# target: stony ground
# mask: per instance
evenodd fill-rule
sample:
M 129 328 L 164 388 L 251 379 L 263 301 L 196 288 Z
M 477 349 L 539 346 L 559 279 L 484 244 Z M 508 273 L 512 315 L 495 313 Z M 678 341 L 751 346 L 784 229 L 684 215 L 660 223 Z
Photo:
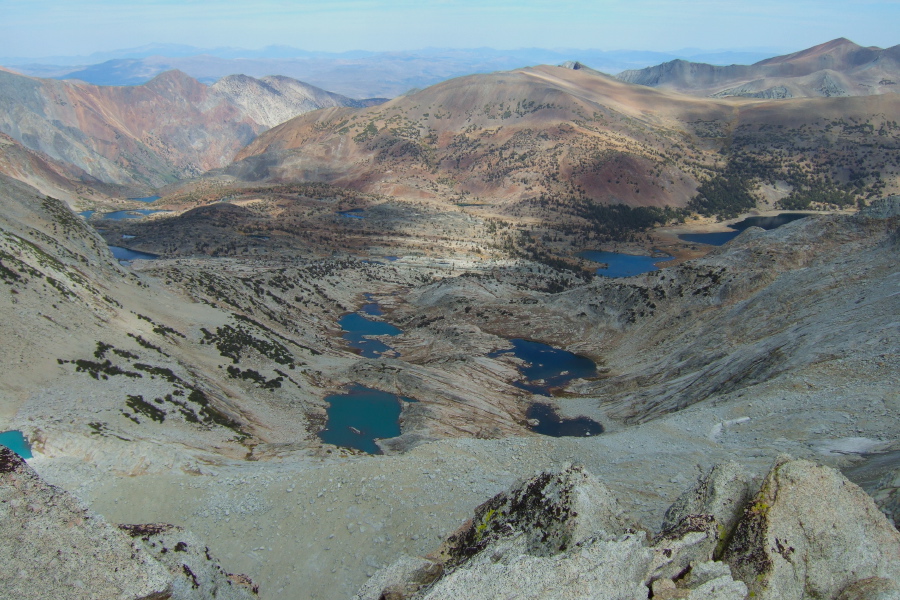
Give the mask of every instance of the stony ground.
M 50 482 L 69 490 L 113 523 L 171 522 L 205 538 L 229 572 L 247 573 L 259 584 L 262 598 L 348 598 L 372 572 L 401 553 L 427 553 L 487 498 L 535 472 L 567 463 L 583 464 L 609 486 L 638 519 L 652 529 L 678 494 L 711 464 L 734 458 L 759 475 L 782 453 L 850 468 L 862 453 L 895 449 L 900 423 L 896 380 L 900 353 L 896 221 L 805 220 L 769 233 L 751 230 L 727 247 L 689 264 L 627 281 L 575 282 L 533 263 L 459 260 L 449 266 L 424 257 L 405 257 L 386 266 L 341 257 L 298 259 L 287 265 L 271 259 L 172 260 L 121 267 L 110 260 L 98 235 L 74 221 L 60 233 L 52 217 L 58 209 L 13 186 L 7 187 L 3 266 L 18 269 L 4 280 L 0 327 L 8 351 L 2 356 L 0 423 L 30 436 L 37 454 L 31 465 Z M 576 382 L 555 399 L 563 415 L 586 414 L 602 421 L 608 432 L 593 438 L 545 438 L 529 433 L 522 416 L 531 398 L 512 386 L 514 363 L 485 356 L 514 336 L 531 337 L 592 356 L 605 371 L 601 380 Z M 420 398 L 417 414 L 404 415 L 404 436 L 388 444 L 385 456 L 360 456 L 321 444 L 315 435 L 324 413 L 323 397 L 352 380 Z M 341 341 L 336 319 L 363 304 L 363 292 L 371 292 L 405 333 L 393 339 L 402 359 L 361 360 Z M 243 326 L 259 349 L 242 346 L 237 364 L 203 332 Z M 197 424 L 177 409 L 203 410 L 177 404 L 200 389 L 219 417 Z M 234 365 L 274 379 L 279 371 L 287 375 L 275 392 L 223 374 Z M 169 410 L 164 422 L 130 411 L 126 401 L 136 394 Z M 75 369 L 81 358 L 144 374 L 97 376 Z M 92 270 L 99 275 L 86 283 L 73 274 Z M 286 349 L 294 368 L 284 364 L 276 343 Z M 53 343 L 35 344 L 34 331 Z

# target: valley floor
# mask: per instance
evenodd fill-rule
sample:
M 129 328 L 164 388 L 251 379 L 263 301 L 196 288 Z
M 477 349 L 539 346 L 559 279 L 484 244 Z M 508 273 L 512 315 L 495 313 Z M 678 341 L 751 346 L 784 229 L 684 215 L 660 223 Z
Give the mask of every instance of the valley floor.
M 598 476 L 646 528 L 656 529 L 667 506 L 710 465 L 732 458 L 761 475 L 781 453 L 850 468 L 866 453 L 895 450 L 900 434 L 900 404 L 895 375 L 900 367 L 900 275 L 896 261 L 898 205 L 892 200 L 870 216 L 814 215 L 772 231 L 749 229 L 728 245 L 662 270 L 626 279 L 584 278 L 527 260 L 409 253 L 393 261 L 361 260 L 348 255 L 175 258 L 123 266 L 110 259 L 101 238 L 80 220 L 57 221 L 60 205 L 35 202 L 28 188 L 11 184 L 5 191 L 11 217 L 3 232 L 4 286 L 0 331 L 8 347 L 2 359 L 2 423 L 32 439 L 35 457 L 30 463 L 48 481 L 70 491 L 112 523 L 171 522 L 203 537 L 228 572 L 249 573 L 265 598 L 350 598 L 366 577 L 401 554 L 428 554 L 484 500 L 537 471 L 576 462 Z M 531 433 L 524 414 L 534 397 L 514 385 L 519 376 L 516 359 L 492 354 L 517 337 L 538 340 L 590 357 L 600 366 L 600 378 L 573 381 L 552 399 L 563 416 L 587 415 L 604 425 L 605 434 L 584 438 L 551 438 Z M 381 442 L 385 455 L 371 456 L 323 444 L 316 435 L 325 422 L 326 397 L 351 381 L 419 400 L 404 407 L 401 437 Z M 404 331 L 389 340 L 398 356 L 364 359 L 349 350 L 336 321 L 372 298 L 381 304 L 387 320 Z

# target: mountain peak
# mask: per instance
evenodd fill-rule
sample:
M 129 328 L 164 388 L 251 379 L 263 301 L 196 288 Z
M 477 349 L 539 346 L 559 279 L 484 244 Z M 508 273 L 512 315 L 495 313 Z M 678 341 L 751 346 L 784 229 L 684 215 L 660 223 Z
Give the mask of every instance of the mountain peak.
M 195 82 L 197 81 L 182 71 L 177 69 L 174 69 L 165 71 L 154 77 L 154 78 L 147 82 L 147 85 L 158 83 L 180 83 Z
M 175 93 L 186 97 L 195 100 L 203 96 L 208 89 L 205 85 L 181 71 L 174 69 L 159 74 L 144 85 L 145 88 L 150 89 L 162 94 L 169 93 Z
M 863 50 L 878 49 L 876 48 L 864 48 L 846 38 L 841 37 L 794 53 L 775 57 L 755 63 L 757 65 L 770 65 L 791 62 L 798 62 L 823 56 L 834 53 L 841 55 L 845 55 Z

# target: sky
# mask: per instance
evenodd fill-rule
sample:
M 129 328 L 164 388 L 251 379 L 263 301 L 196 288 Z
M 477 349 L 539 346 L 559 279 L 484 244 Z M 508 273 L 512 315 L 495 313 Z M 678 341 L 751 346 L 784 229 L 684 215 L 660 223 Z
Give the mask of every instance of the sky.
M 0 0 L 0 56 L 42 57 L 60 55 L 70 56 L 157 43 L 184 44 L 208 48 L 225 46 L 254 49 L 270 45 L 287 45 L 307 50 L 337 52 L 357 49 L 374 51 L 409 50 L 428 47 L 517 49 L 530 47 L 669 51 L 683 48 L 718 49 L 772 48 L 798 50 L 844 36 L 861 45 L 888 47 L 900 43 L 900 0 L 393 0 L 321 0 L 317 2 L 261 0 Z

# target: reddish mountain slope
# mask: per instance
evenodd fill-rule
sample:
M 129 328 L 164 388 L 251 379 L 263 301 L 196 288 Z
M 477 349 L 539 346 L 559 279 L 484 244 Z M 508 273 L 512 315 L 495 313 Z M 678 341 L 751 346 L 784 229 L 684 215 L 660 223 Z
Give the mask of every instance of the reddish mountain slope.
M 279 78 L 276 86 L 250 78 L 230 79 L 218 87 L 208 87 L 178 71 L 165 72 L 144 85 L 125 87 L 97 86 L 75 81 L 61 81 L 32 78 L 2 70 L 0 74 L 0 130 L 29 148 L 74 165 L 103 182 L 121 184 L 139 189 L 153 188 L 229 164 L 237 151 L 270 125 L 324 105 L 340 105 L 343 98 L 286 78 Z M 346 104 L 359 105 L 359 101 L 346 99 Z
M 452 197 L 466 201 L 484 197 L 499 201 L 565 194 L 642 205 L 683 205 L 697 183 L 687 164 L 702 158 L 702 150 L 685 146 L 682 119 L 730 120 L 735 110 L 732 103 L 703 101 L 627 84 L 586 71 L 551 67 L 538 67 L 514 71 L 454 79 L 367 110 L 330 109 L 299 117 L 269 131 L 240 152 L 229 172 L 251 180 L 288 181 L 298 179 L 324 181 L 377 193 L 397 195 Z
M 289 182 L 299 180 L 325 182 L 373 193 L 471 203 L 489 202 L 517 215 L 518 205 L 550 207 L 554 202 L 572 199 L 581 202 L 624 203 L 633 206 L 685 206 L 703 181 L 722 172 L 733 156 L 742 156 L 741 179 L 797 180 L 791 173 L 827 172 L 830 178 L 847 183 L 852 177 L 895 189 L 898 175 L 885 166 L 894 162 L 900 129 L 891 117 L 900 113 L 900 95 L 781 101 L 746 99 L 703 99 L 626 83 L 585 70 L 538 67 L 452 80 L 364 111 L 334 109 L 303 115 L 265 133 L 239 153 L 229 172 L 249 181 Z M 873 143 L 870 132 L 883 131 Z

